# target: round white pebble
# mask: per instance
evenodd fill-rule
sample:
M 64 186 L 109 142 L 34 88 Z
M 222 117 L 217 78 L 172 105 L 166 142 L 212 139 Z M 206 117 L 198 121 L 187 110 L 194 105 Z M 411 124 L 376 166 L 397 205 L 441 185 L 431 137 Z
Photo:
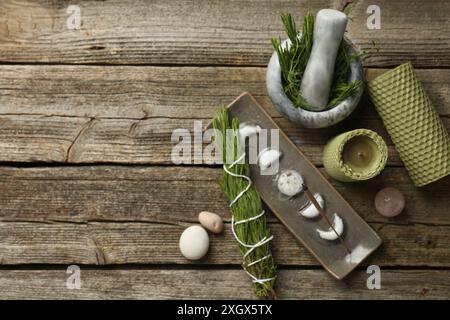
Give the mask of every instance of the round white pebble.
M 198 260 L 205 256 L 209 248 L 209 238 L 208 234 L 204 228 L 198 225 L 194 225 L 189 227 L 185 229 L 180 238 L 179 244 L 180 250 L 184 257 L 190 260 Z
M 302 183 L 303 185 L 303 179 L 297 171 L 293 170 L 287 170 L 282 172 L 278 178 L 277 183 L 278 190 L 283 194 L 290 197 L 294 196 L 300 192 L 301 192 L 303 188 Z
M 344 230 L 344 226 L 342 218 L 340 217 L 335 213 L 334 214 L 333 228 L 328 228 L 330 229 L 323 231 L 325 230 L 316 229 L 316 230 L 321 238 L 325 240 L 333 241 L 337 239 L 341 236 L 342 236 Z
M 258 162 L 261 169 L 264 170 L 268 169 L 271 165 L 272 166 L 277 160 L 278 162 L 281 156 L 281 152 L 275 149 L 273 149 L 267 148 L 260 152 L 258 156 Z

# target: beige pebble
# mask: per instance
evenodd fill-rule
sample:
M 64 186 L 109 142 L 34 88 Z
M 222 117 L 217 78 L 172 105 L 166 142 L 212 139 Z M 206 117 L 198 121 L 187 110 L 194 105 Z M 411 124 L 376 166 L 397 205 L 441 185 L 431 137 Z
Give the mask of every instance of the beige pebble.
M 206 211 L 204 211 L 199 214 L 198 218 L 201 225 L 208 230 L 214 233 L 220 233 L 222 232 L 224 227 L 223 224 L 222 218 L 218 215 L 214 213 Z

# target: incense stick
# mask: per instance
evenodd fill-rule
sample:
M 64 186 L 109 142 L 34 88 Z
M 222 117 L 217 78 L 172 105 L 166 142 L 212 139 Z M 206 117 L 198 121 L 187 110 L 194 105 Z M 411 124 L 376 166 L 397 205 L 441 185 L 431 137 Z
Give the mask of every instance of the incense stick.
M 314 205 L 321 215 L 326 221 L 334 232 L 335 232 L 338 237 L 348 253 L 351 254 L 351 251 L 341 236 L 335 229 L 333 225 L 326 215 L 322 208 L 318 203 L 313 194 L 309 191 L 308 187 L 304 184 L 303 185 L 303 189 L 310 202 Z

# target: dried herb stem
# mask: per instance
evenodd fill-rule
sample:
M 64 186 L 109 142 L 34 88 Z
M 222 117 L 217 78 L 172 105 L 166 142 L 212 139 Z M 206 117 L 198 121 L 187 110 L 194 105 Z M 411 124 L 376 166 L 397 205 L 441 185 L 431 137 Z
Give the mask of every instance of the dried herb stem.
M 234 150 L 233 156 L 235 160 L 239 158 L 238 150 L 239 143 L 238 136 L 239 123 L 238 119 L 234 118 L 230 121 L 227 109 L 223 107 L 217 112 L 211 126 L 221 134 L 216 137 L 216 142 L 220 146 L 224 163 L 226 163 L 227 155 L 227 150 Z M 276 276 L 276 268 L 271 254 L 269 242 L 256 248 L 247 257 L 243 263 L 245 268 L 259 279 L 268 279 Z M 235 221 L 240 221 L 248 219 L 257 215 L 263 211 L 262 201 L 259 194 L 253 185 L 250 188 L 230 209 Z M 235 230 L 237 235 L 241 241 L 247 244 L 255 244 L 265 237 L 270 237 L 271 233 L 267 226 L 265 215 L 255 220 L 236 225 Z M 248 183 L 245 179 L 234 177 L 224 171 L 221 186 L 223 191 L 231 202 L 237 197 L 239 193 L 247 187 Z M 266 282 L 253 284 L 255 292 L 258 297 L 265 298 L 276 297 L 273 288 L 275 280 Z M 227 169 L 236 174 L 250 176 L 250 169 L 248 163 L 239 163 Z M 241 254 L 244 255 L 249 249 L 239 244 Z M 230 128 L 235 133 L 230 140 L 227 132 Z M 268 258 L 249 266 L 253 261 L 256 261 L 266 256 L 270 256 Z

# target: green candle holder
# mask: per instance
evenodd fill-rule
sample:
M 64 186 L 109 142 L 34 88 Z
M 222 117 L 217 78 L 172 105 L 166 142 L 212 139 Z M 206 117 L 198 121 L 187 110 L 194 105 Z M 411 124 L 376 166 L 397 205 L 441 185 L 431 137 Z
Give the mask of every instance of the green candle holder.
M 447 131 L 420 83 L 417 79 L 411 63 L 406 63 L 377 77 L 368 84 L 369 92 L 376 109 L 380 115 L 387 130 L 390 135 L 401 158 L 415 186 L 423 186 L 450 174 L 450 139 Z
M 376 132 L 366 129 L 359 129 L 343 133 L 331 139 L 324 148 L 323 159 L 324 166 L 328 174 L 337 180 L 344 182 L 350 182 L 366 180 L 374 177 L 381 173 L 385 166 L 387 161 L 388 150 L 385 142 Z

